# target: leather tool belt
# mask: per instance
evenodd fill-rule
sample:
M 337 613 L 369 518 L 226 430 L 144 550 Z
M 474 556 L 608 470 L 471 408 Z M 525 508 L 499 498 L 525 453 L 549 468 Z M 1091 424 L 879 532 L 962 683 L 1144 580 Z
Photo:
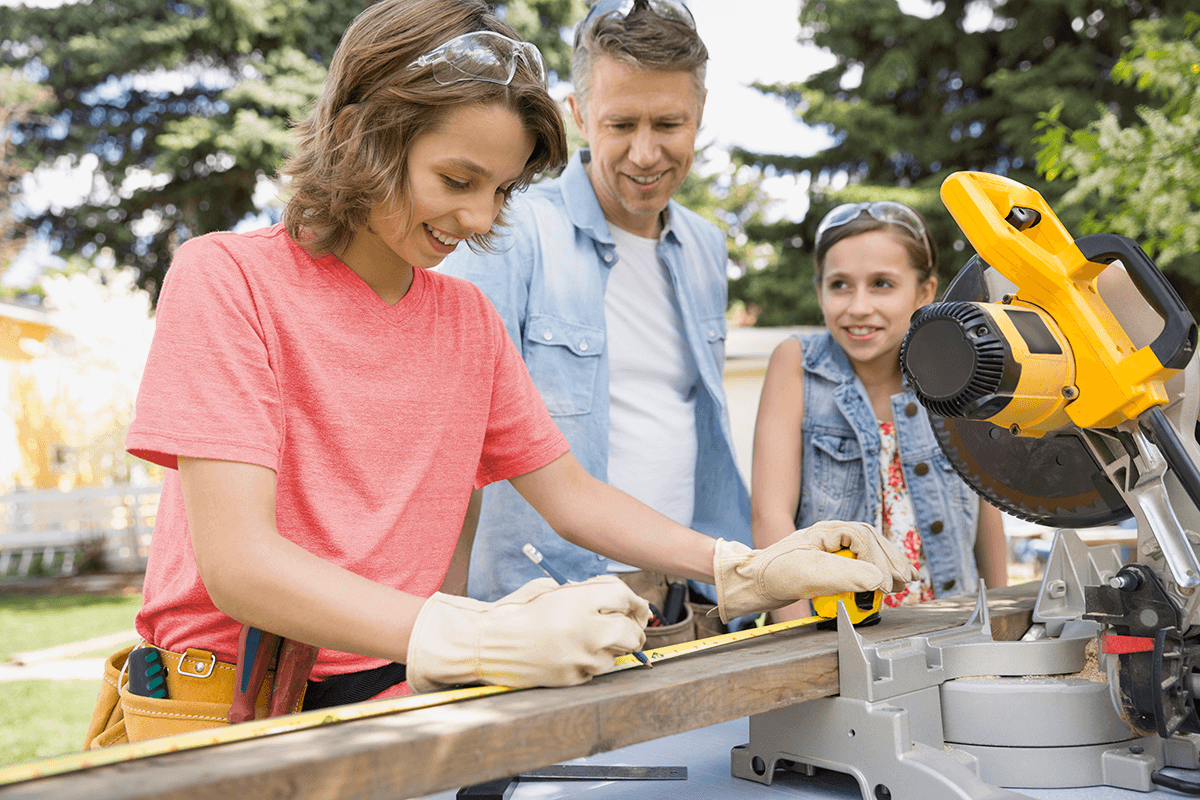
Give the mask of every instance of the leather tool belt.
M 236 665 L 219 661 L 210 651 L 192 648 L 181 654 L 157 648 L 165 666 L 167 697 L 163 699 L 135 695 L 129 691 L 126 670 L 127 658 L 134 647 L 127 647 L 111 655 L 106 661 L 102 685 L 85 740 L 84 750 L 227 725 L 229 711 L 234 696 Z M 269 670 L 255 701 L 255 718 L 267 717 L 275 671 Z M 300 712 L 303 704 L 302 692 L 291 712 Z

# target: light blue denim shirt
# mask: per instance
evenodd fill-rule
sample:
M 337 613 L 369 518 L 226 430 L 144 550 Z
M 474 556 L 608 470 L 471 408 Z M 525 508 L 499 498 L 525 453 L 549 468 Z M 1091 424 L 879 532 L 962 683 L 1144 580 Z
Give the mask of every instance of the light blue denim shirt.
M 881 447 L 877 420 L 864 386 L 855 374 L 845 352 L 826 331 L 801 336 L 804 396 L 801 499 L 796 519 L 797 528 L 807 527 L 818 521 L 836 519 L 874 523 L 879 512 L 882 491 L 878 460 Z M 930 568 L 934 592 L 939 597 L 976 592 L 978 575 L 974 552 L 980 497 L 962 481 L 939 446 L 925 409 L 919 405 L 914 393 L 908 388 L 890 400 L 904 478 L 913 502 L 918 529 Z
M 515 199 L 509 209 L 509 222 L 494 254 L 474 254 L 462 246 L 442 263 L 441 271 L 471 280 L 493 301 L 521 353 L 546 406 L 584 468 L 595 477 L 607 481 L 609 423 L 608 351 L 604 306 L 605 283 L 616 260 L 615 243 L 582 162 L 588 151 L 579 151 L 559 178 L 537 184 Z M 713 224 L 671 200 L 667 228 L 656 249 L 675 289 L 687 340 L 698 367 L 701 387 L 696 404 L 698 443 L 693 528 L 715 537 L 751 543 L 748 493 L 736 467 L 723 379 L 727 286 L 725 237 Z M 570 581 L 607 573 L 607 559 L 560 538 L 507 481 L 486 486 L 469 572 L 469 596 L 494 601 L 543 574 L 521 551 L 529 541 Z M 711 585 L 692 584 L 711 600 L 716 594 Z

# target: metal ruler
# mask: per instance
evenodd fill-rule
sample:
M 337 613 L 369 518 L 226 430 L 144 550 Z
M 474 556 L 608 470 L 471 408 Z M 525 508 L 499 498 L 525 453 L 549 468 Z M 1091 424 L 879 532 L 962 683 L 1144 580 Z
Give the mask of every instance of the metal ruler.
M 521 690 L 503 686 L 476 686 L 351 704 L 191 732 L 0 767 L 0 786 L 8 784 L 146 757 L 290 732 L 335 723 L 436 706 Z M 828 620 L 822 616 L 813 616 L 666 646 L 644 652 L 651 664 Z M 618 657 L 611 673 L 642 666 L 631 654 Z

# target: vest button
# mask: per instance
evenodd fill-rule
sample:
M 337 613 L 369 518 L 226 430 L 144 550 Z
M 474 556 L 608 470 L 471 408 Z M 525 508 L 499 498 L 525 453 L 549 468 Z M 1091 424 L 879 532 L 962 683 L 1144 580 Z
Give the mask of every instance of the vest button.
M 587 340 L 582 340 L 579 344 L 579 349 L 582 351 L 587 351 L 589 347 Z
M 910 402 L 906 404 L 904 411 L 905 415 L 909 417 L 912 417 L 916 415 L 918 411 L 918 405 L 914 402 Z
M 925 476 L 929 471 L 929 465 L 925 462 L 921 462 L 915 465 L 914 470 L 915 474 L 919 476 Z
M 543 334 L 543 338 L 548 341 L 552 339 L 553 335 L 551 330 L 547 329 Z
M 940 520 L 936 520 L 930 524 L 930 532 L 934 534 L 940 534 L 944 529 L 944 523 Z
M 956 579 L 951 579 L 942 584 L 942 590 L 947 591 L 953 589 L 956 584 Z

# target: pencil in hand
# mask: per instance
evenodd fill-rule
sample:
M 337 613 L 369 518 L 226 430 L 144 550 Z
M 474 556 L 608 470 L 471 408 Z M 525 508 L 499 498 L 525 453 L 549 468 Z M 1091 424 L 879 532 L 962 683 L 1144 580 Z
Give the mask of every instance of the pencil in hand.
M 526 543 L 522 549 L 526 556 L 553 580 L 560 585 L 564 585 L 569 582 L 549 564 L 540 552 L 530 543 Z M 636 650 L 631 654 L 645 666 L 652 667 L 650 660 L 641 650 Z

